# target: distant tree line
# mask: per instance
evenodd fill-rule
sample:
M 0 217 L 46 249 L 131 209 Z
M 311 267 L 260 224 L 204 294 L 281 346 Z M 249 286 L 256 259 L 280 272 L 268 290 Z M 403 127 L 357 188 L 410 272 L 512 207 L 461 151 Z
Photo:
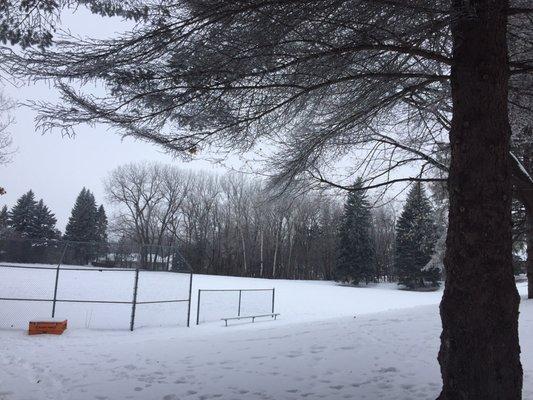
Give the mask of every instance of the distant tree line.
M 118 258 L 139 261 L 143 266 L 156 265 L 166 257 L 172 263 L 172 248 L 177 250 L 197 273 L 273 278 L 334 280 L 350 284 L 377 282 L 397 282 L 409 289 L 438 286 L 443 274 L 447 209 L 447 194 L 443 183 L 429 185 L 430 197 L 421 182 L 412 184 L 402 211 L 398 215 L 392 203 L 379 206 L 372 204 L 365 190 L 348 191 L 343 207 L 339 196 L 320 192 L 295 195 L 270 193 L 263 181 L 238 174 L 217 175 L 182 170 L 176 167 L 154 163 L 132 163 L 120 167 L 111 172 L 105 183 L 106 198 L 115 210 L 108 230 L 108 219 L 103 205 L 98 205 L 92 192 L 84 187 L 78 195 L 63 235 L 56 227 L 56 218 L 42 199 L 37 200 L 32 190 L 22 195 L 10 209 L 5 205 L 0 211 L 0 239 L 20 240 L 28 239 L 44 244 L 62 240 L 70 243 L 67 256 L 70 263 L 85 264 L 103 259 L 113 262 Z M 9 250 L 20 262 L 42 257 L 43 251 L 35 247 L 29 250 L 13 244 L 10 250 L 2 247 L 3 255 Z M 517 232 L 520 232 L 520 210 L 517 208 Z M 353 188 L 362 188 L 363 182 L 358 178 Z M 521 237 L 517 234 L 516 245 L 519 250 Z M 112 252 L 109 241 L 115 242 Z
M 238 174 L 215 175 L 199 172 L 187 172 L 171 166 L 145 163 L 124 165 L 114 170 L 106 181 L 105 186 L 108 201 L 116 206 L 116 212 L 113 216 L 110 232 L 124 242 L 132 241 L 156 249 L 160 246 L 177 246 L 196 272 L 203 273 L 275 278 L 303 279 L 333 279 L 337 252 L 337 229 L 341 214 L 341 208 L 336 198 L 321 194 L 302 194 L 297 197 L 281 196 L 272 197 L 267 191 L 262 181 L 250 179 Z
M 352 284 L 386 281 L 399 282 L 409 288 L 425 286 L 438 286 L 442 268 L 435 245 L 440 236 L 431 201 L 420 183 L 413 185 L 402 213 L 397 223 L 395 211 L 391 204 L 377 207 L 370 203 L 364 190 L 349 192 L 343 209 L 338 196 L 321 193 L 305 193 L 297 195 L 270 193 L 262 181 L 237 174 L 215 175 L 199 172 L 188 172 L 175 167 L 153 163 L 135 163 L 122 166 L 112 171 L 105 183 L 106 199 L 117 208 L 111 223 L 111 233 L 125 243 L 136 243 L 156 249 L 162 246 L 177 246 L 196 272 L 202 273 L 272 278 L 303 279 L 332 279 Z M 359 179 L 356 186 L 363 183 Z
M 216 175 L 182 170 L 176 167 L 154 163 L 132 163 L 120 167 L 111 172 L 105 183 L 106 198 L 116 208 L 108 230 L 108 219 L 103 205 L 98 205 L 92 192 L 84 187 L 78 195 L 63 235 L 56 227 L 56 218 L 41 198 L 37 200 L 32 190 L 22 195 L 10 210 L 6 205 L 0 211 L 0 239 L 11 239 L 11 248 L 2 247 L 3 256 L 8 252 L 19 261 L 29 261 L 44 257 L 43 245 L 61 241 L 70 242 L 66 256 L 70 263 L 83 264 L 98 262 L 116 264 L 117 260 L 133 260 L 148 268 L 171 263 L 175 248 L 197 273 L 273 278 L 334 280 L 350 284 L 377 282 L 396 282 L 410 289 L 438 286 L 443 274 L 447 211 L 447 193 L 443 184 L 435 183 L 429 187 L 430 197 L 421 182 L 413 183 L 398 217 L 392 203 L 376 207 L 369 199 L 360 178 L 355 182 L 353 191 L 348 191 L 343 208 L 339 196 L 323 193 L 305 193 L 296 195 L 270 193 L 262 180 L 249 178 L 241 174 Z M 520 251 L 524 239 L 520 235 L 520 209 L 516 210 L 516 247 Z M 29 248 L 14 243 L 25 239 L 40 243 Z

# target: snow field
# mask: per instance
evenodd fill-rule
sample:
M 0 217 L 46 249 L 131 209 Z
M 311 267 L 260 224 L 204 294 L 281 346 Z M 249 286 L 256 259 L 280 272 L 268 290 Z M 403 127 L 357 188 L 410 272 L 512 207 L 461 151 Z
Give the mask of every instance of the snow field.
M 395 285 L 379 285 L 367 288 L 342 287 L 330 282 L 290 281 L 211 276 L 194 276 L 193 295 L 198 289 L 257 288 L 276 287 L 276 310 L 282 314 L 280 320 L 233 324 L 225 329 L 218 317 L 236 314 L 236 295 L 213 293 L 213 299 L 205 299 L 205 322 L 189 329 L 182 327 L 143 327 L 132 333 L 124 330 L 68 329 L 63 336 L 28 336 L 19 330 L 11 329 L 0 330 L 0 400 L 122 400 L 172 400 L 221 399 L 225 400 L 368 399 L 435 399 L 440 390 L 440 374 L 437 359 L 441 330 L 438 306 L 442 292 L 411 292 L 397 290 Z M 533 303 L 523 297 L 520 315 L 520 328 L 525 400 L 533 400 Z M 175 293 L 176 283 L 161 273 L 145 279 L 144 298 Z M 70 280 L 73 292 L 76 284 L 79 291 L 101 287 L 101 293 L 119 296 L 122 283 L 108 284 L 74 276 Z M 0 276 L 0 289 L 4 291 L 28 283 L 19 276 Z M 263 306 L 263 298 L 246 299 L 243 293 L 243 305 Z M 146 319 L 151 323 L 157 320 L 159 311 L 147 311 Z M 527 283 L 518 283 L 519 293 L 525 295 Z M 3 319 L 6 302 L 0 302 L 0 314 Z M 193 298 L 193 316 L 196 302 Z
M 339 286 L 331 282 L 276 280 L 204 275 L 193 275 L 191 314 L 191 325 L 196 323 L 197 294 L 199 289 L 275 289 L 275 311 L 281 313 L 280 324 L 363 314 L 428 304 L 439 304 L 441 292 L 414 293 L 397 290 L 396 284 L 382 284 L 356 290 L 352 287 Z M 134 271 L 100 271 L 95 268 L 86 268 L 86 271 L 60 270 L 57 298 L 61 299 L 131 301 L 133 295 Z M 131 313 L 131 304 L 106 304 L 56 303 L 56 316 L 69 319 L 69 328 L 116 329 L 128 329 Z M 53 298 L 55 270 L 0 268 L 0 297 L 37 298 Z M 176 273 L 140 271 L 138 287 L 138 301 L 188 299 L 189 275 Z M 136 312 L 136 327 L 186 326 L 187 302 L 158 304 L 138 304 Z M 29 320 L 35 318 L 50 317 L 53 303 L 0 301 L 0 329 L 26 329 Z M 201 299 L 200 327 L 209 322 L 220 325 L 220 318 L 236 316 L 238 307 L 238 292 L 202 292 Z M 241 315 L 271 313 L 271 291 L 259 292 L 242 292 Z

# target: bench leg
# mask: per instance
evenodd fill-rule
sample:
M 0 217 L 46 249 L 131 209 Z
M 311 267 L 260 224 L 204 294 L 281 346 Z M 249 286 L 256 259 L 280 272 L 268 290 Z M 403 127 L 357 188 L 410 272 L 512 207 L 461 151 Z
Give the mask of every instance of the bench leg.
M 256 322 L 255 321 L 255 317 L 252 317 L 252 323 Z
M 228 322 L 226 319 L 225 321 L 225 325 L 227 328 L 228 324 Z

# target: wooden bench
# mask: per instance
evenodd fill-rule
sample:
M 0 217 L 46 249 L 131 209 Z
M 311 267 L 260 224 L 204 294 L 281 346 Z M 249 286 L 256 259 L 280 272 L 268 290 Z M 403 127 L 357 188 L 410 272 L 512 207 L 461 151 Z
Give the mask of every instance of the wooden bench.
M 254 315 L 248 316 L 242 316 L 234 317 L 222 318 L 221 320 L 225 321 L 225 326 L 228 326 L 228 321 L 232 320 L 251 319 L 253 324 L 255 322 L 255 318 L 266 317 L 270 317 L 274 318 L 275 321 L 280 314 L 278 313 L 271 313 L 269 314 Z
M 36 319 L 29 322 L 29 326 L 28 335 L 51 334 L 60 335 L 66 330 L 67 326 L 67 320 L 62 319 L 50 318 L 45 318 L 41 319 Z

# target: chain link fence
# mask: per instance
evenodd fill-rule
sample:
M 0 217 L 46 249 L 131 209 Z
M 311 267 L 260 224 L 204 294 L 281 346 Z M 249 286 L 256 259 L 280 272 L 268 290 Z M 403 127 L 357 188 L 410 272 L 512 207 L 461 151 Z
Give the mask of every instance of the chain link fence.
M 236 317 L 274 313 L 275 311 L 275 288 L 256 288 L 246 289 L 198 289 L 197 295 L 196 316 L 196 325 L 205 322 L 215 321 L 227 317 Z
M 176 247 L 154 246 L 140 246 L 124 243 L 89 243 L 58 241 L 9 240 L 0 240 L 0 329 L 26 329 L 30 320 L 53 317 L 68 319 L 70 327 L 105 329 L 133 329 L 140 326 L 190 325 L 191 294 L 193 274 L 188 264 Z

